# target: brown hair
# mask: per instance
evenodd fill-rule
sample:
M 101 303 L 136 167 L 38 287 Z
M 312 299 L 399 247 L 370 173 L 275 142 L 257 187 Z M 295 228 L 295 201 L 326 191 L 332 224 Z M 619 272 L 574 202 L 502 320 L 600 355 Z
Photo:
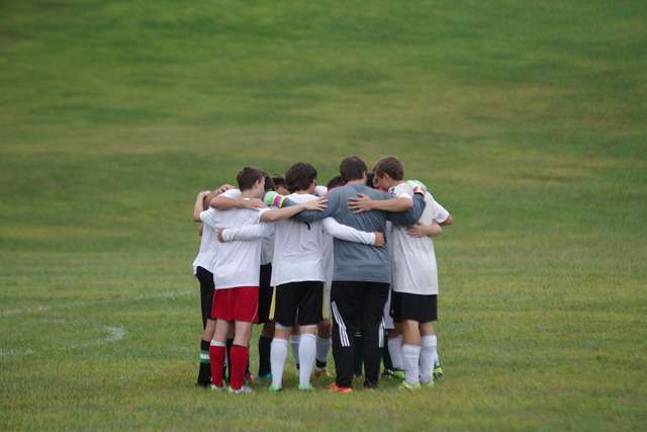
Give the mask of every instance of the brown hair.
M 343 159 L 340 165 L 340 174 L 344 182 L 361 179 L 368 171 L 366 163 L 362 159 L 357 156 L 350 156 Z
M 386 174 L 390 176 L 394 180 L 402 180 L 404 176 L 404 167 L 401 161 L 397 157 L 389 156 L 381 159 L 375 164 L 374 171 L 375 175 L 382 177 Z
M 257 169 L 250 167 L 244 167 L 237 175 L 237 181 L 239 189 L 242 191 L 248 190 L 252 188 L 256 182 L 264 178 L 265 176 L 263 172 Z

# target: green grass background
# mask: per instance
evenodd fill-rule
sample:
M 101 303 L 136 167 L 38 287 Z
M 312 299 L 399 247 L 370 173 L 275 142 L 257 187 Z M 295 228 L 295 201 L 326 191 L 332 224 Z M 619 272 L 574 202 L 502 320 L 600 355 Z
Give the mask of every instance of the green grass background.
M 0 1 L 0 430 L 367 430 L 644 430 L 647 426 L 647 292 L 647 84 L 647 3 L 636 1 L 321 1 Z M 408 177 L 424 180 L 457 221 L 436 243 L 441 283 L 439 342 L 447 379 L 434 389 L 402 395 L 388 382 L 377 392 L 359 391 L 346 398 L 324 392 L 326 380 L 317 382 L 319 392 L 305 396 L 292 389 L 275 396 L 262 389 L 248 397 L 230 397 L 194 389 L 199 327 L 198 285 L 189 267 L 199 243 L 190 213 L 196 191 L 233 180 L 236 170 L 247 163 L 278 173 L 300 159 L 314 163 L 323 181 L 334 175 L 341 157 L 355 152 L 371 162 L 391 153 L 404 159 Z M 116 341 L 115 328 L 125 328 L 125 337 Z

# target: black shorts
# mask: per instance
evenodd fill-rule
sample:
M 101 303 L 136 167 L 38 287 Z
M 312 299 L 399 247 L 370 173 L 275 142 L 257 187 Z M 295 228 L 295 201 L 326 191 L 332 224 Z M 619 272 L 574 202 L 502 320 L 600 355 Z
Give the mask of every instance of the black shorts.
M 262 324 L 270 321 L 269 317 L 273 294 L 273 288 L 271 285 L 271 277 L 272 267 L 270 263 L 265 265 L 261 265 L 260 270 L 259 298 L 258 309 L 258 318 L 257 323 Z
M 213 275 L 211 272 L 199 266 L 196 269 L 196 278 L 199 280 L 200 286 L 201 311 L 202 315 L 203 329 L 206 325 L 206 320 L 210 317 L 213 294 L 215 289 Z
M 407 320 L 412 320 L 421 323 L 431 322 L 437 320 L 437 295 L 422 295 L 396 292 L 392 292 L 391 307 L 391 314 L 395 322 L 401 322 Z
M 276 323 L 285 327 L 292 327 L 296 324 L 302 326 L 318 324 L 322 319 L 323 287 L 323 282 L 317 281 L 301 281 L 277 286 L 276 290 L 275 319 Z

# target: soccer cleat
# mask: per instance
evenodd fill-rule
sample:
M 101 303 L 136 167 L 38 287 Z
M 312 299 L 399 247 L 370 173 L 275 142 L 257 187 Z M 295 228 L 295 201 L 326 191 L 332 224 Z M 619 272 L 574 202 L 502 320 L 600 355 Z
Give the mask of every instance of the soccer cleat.
M 405 378 L 405 371 L 401 369 L 394 369 L 393 372 L 393 378 L 401 380 L 404 380 Z
M 329 392 L 333 393 L 344 394 L 348 394 L 352 393 L 353 389 L 351 387 L 347 387 L 337 386 L 336 383 L 332 383 L 329 387 Z
M 443 378 L 443 370 L 439 362 L 434 365 L 433 374 L 433 379 L 435 380 L 439 380 Z
M 421 380 L 420 382 L 420 386 L 429 388 L 434 387 L 435 384 L 433 379 L 430 380 L 425 382 Z
M 225 391 L 226 387 L 224 385 L 222 386 L 216 386 L 215 384 L 211 384 L 210 387 L 211 390 L 214 391 L 221 392 Z
M 315 390 L 313 386 L 311 384 L 301 385 L 301 383 L 298 387 L 298 390 L 301 391 L 307 392 L 311 392 Z
M 207 389 L 210 387 L 211 383 L 211 381 L 202 381 L 198 380 L 195 384 L 196 387 L 199 387 Z
M 421 387 L 420 383 L 412 384 L 409 383 L 405 381 L 404 381 L 400 384 L 399 389 L 403 391 L 416 391 L 421 389 Z
M 314 372 L 315 377 L 319 378 L 320 377 L 328 377 L 329 375 L 327 371 L 326 367 L 317 367 Z
M 238 389 L 234 389 L 231 387 L 228 388 L 229 393 L 236 394 L 248 394 L 253 393 L 253 389 L 247 385 L 243 385 Z
M 274 393 L 282 391 L 282 387 L 278 386 L 276 386 L 273 384 L 272 384 L 268 387 L 268 391 L 270 392 L 274 392 Z

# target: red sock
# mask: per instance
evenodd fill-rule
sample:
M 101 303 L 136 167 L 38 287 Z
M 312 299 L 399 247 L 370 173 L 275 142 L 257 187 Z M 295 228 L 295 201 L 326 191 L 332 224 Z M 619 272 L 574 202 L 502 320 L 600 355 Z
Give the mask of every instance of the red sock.
M 212 382 L 215 386 L 221 387 L 224 385 L 223 378 L 224 372 L 225 354 L 226 356 L 225 344 L 221 342 L 212 341 L 209 349 L 210 363 Z
M 241 388 L 244 382 L 245 371 L 249 360 L 249 352 L 247 347 L 237 345 L 233 345 L 230 351 L 231 362 L 230 371 L 230 385 L 235 391 Z

